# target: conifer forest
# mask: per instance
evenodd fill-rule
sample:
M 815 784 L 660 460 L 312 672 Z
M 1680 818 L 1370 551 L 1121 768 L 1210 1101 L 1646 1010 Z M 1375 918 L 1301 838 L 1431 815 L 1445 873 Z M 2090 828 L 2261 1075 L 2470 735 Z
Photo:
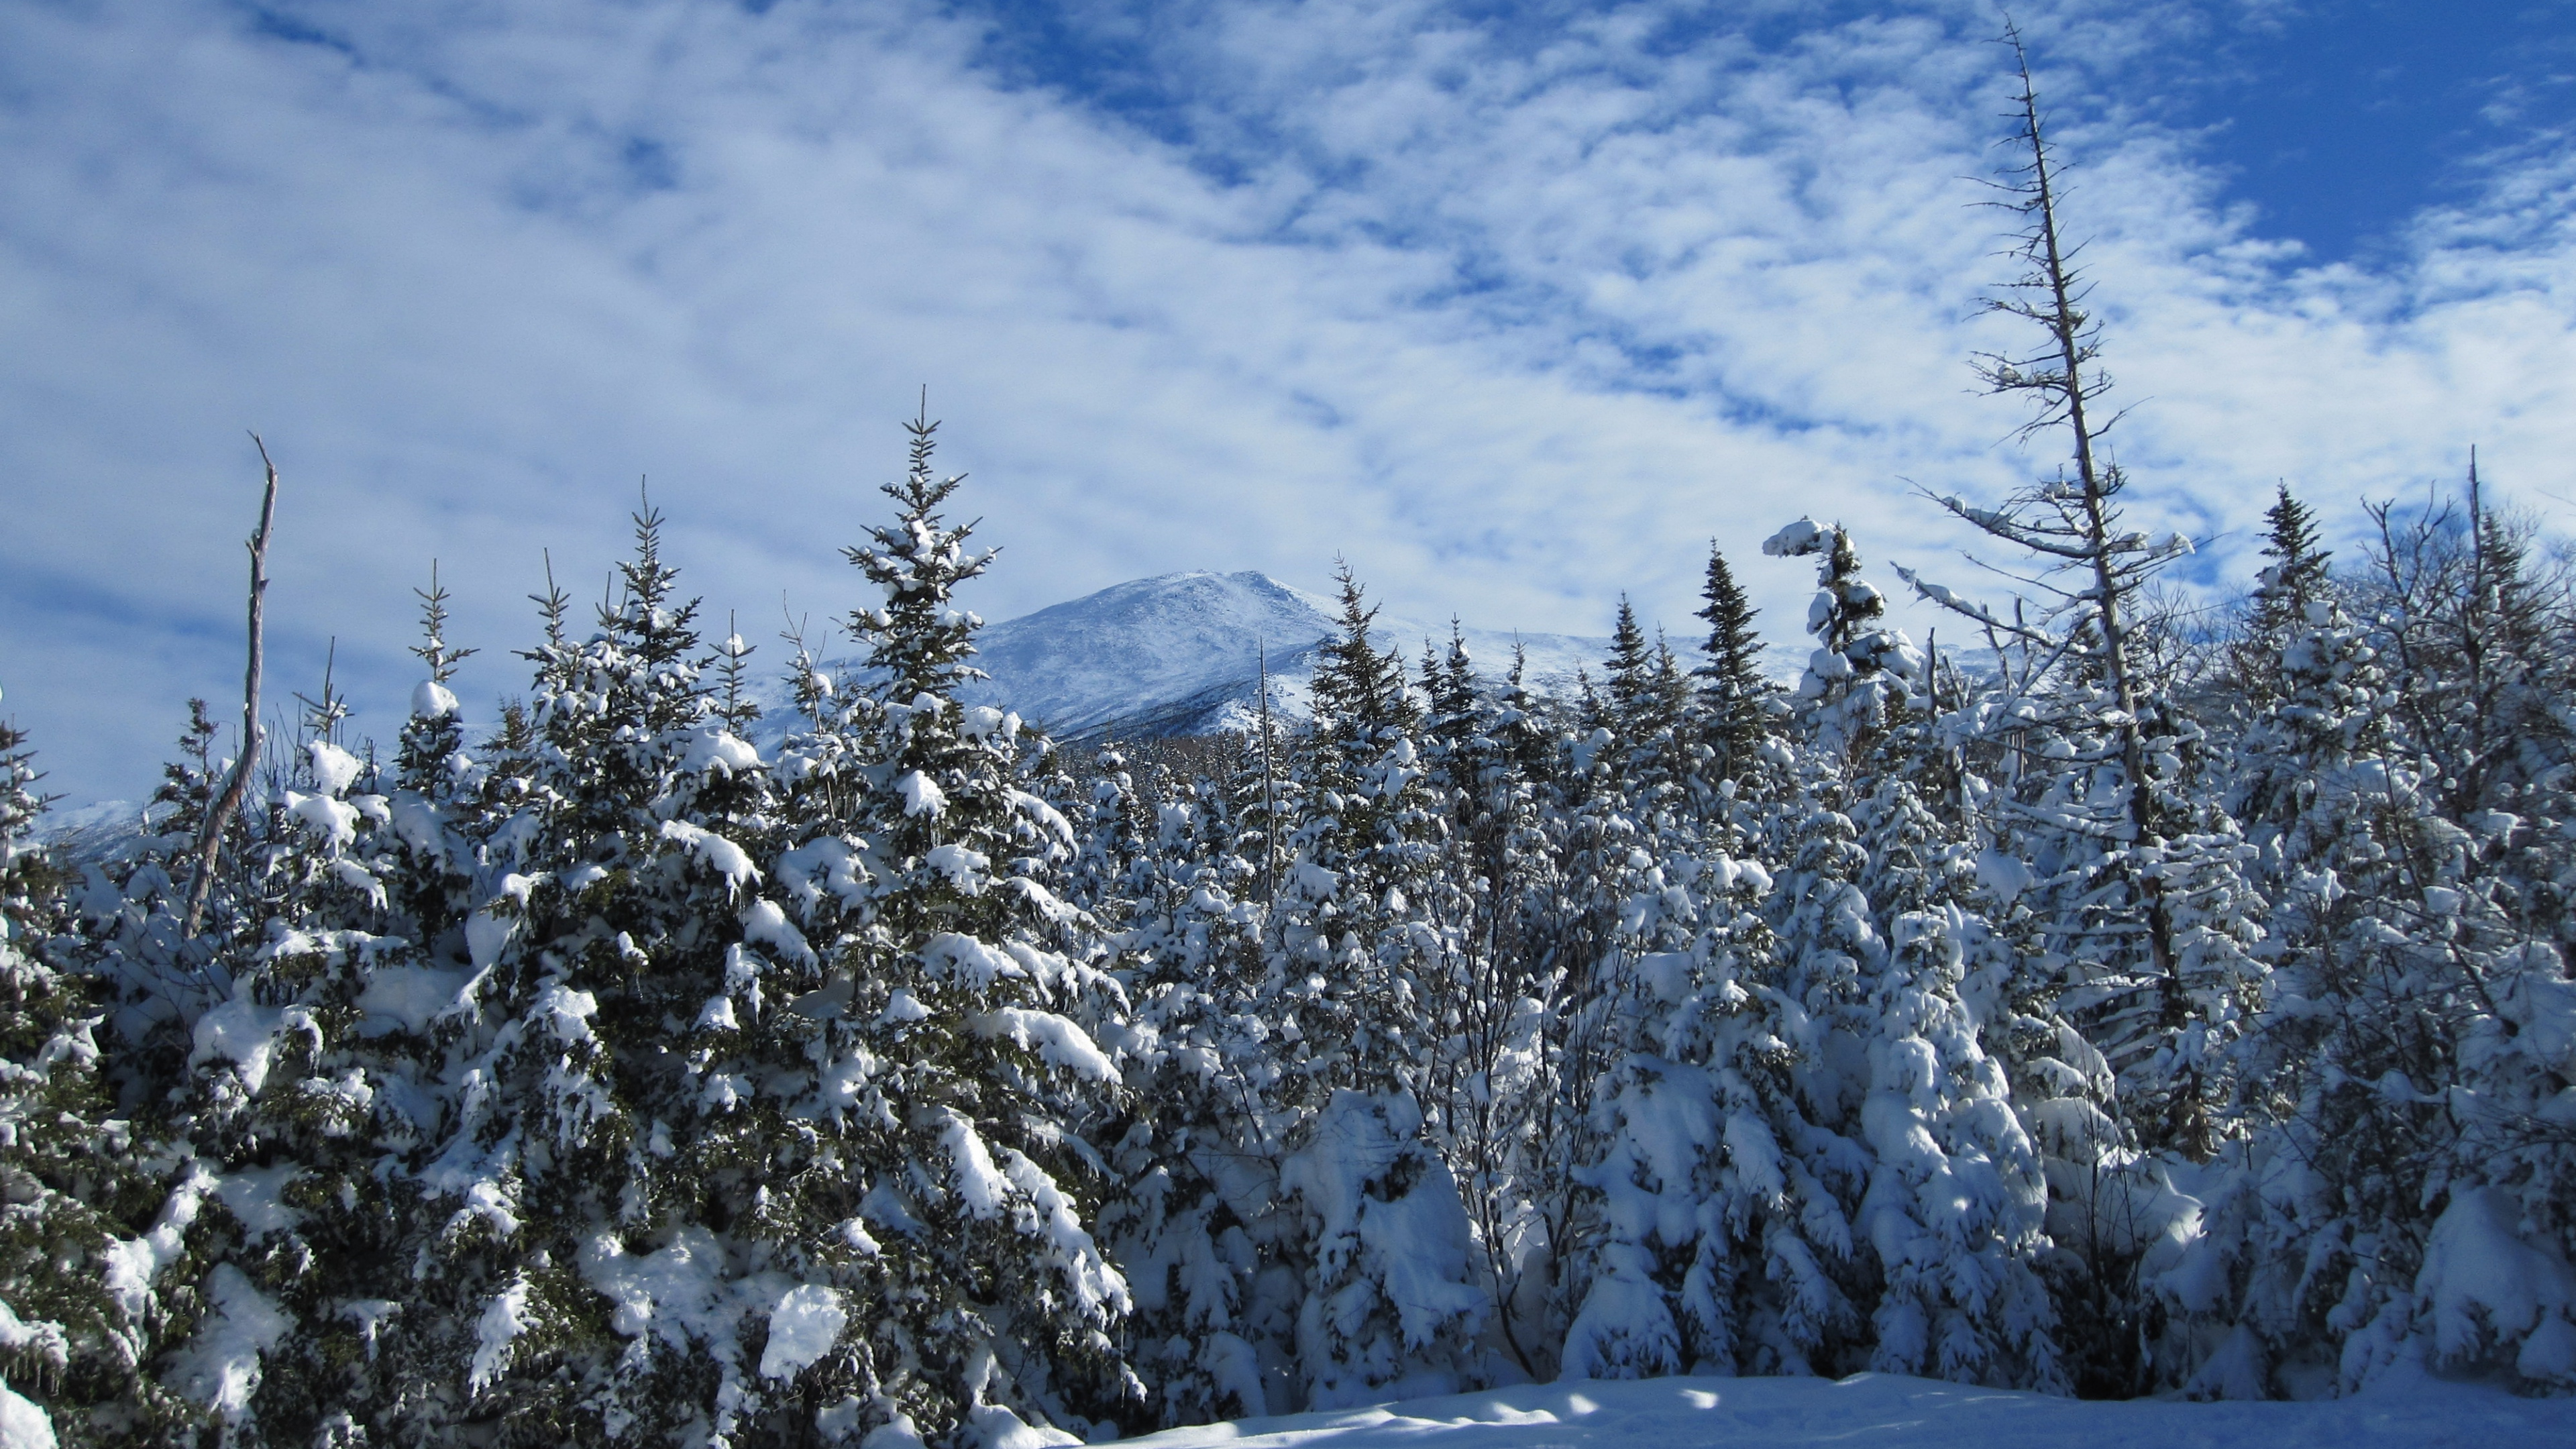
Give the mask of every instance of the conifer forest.
M 189 708 L 143 832 L 78 858 L 42 844 L 41 741 L 0 730 L 0 1417 L 28 1444 L 865 1446 L 870 1449 L 1032 1449 L 1175 1426 L 1555 1379 L 1888 1373 L 2084 1397 L 2321 1398 L 2424 1366 L 2491 1375 L 2528 1394 L 2576 1389 L 2576 605 L 2564 552 L 2466 478 L 2428 500 L 2374 503 L 2368 545 L 2327 552 L 2309 503 L 2279 492 L 2259 576 L 2235 598 L 2194 602 L 2163 577 L 2191 542 L 2134 531 L 2108 449 L 2098 334 L 2056 217 L 2052 156 L 2027 89 L 2009 213 L 2018 268 L 1993 295 L 2030 347 L 1977 365 L 2049 462 L 2010 497 L 1921 499 L 1980 531 L 2004 585 L 1985 593 L 1870 568 L 1870 524 L 1778 519 L 1760 558 L 1708 555 L 1701 628 L 1667 640 L 1622 606 L 1610 650 L 1570 696 L 1535 693 L 1512 661 L 1388 640 L 1349 569 L 1306 718 L 1205 738 L 1049 744 L 1040 721 L 964 700 L 981 623 L 955 592 L 992 566 L 926 414 L 858 536 L 833 638 L 718 639 L 645 506 L 615 592 L 595 608 L 548 586 L 519 645 L 525 692 L 487 719 L 459 705 L 445 590 L 421 589 L 420 678 L 396 740 L 353 739 L 336 692 L 262 702 L 255 576 L 247 699 Z M 1741 580 L 1753 569 L 1815 572 L 1804 619 L 1757 618 Z M 1937 650 L 1885 617 L 1894 590 L 1945 611 Z M 1804 635 L 1804 677 L 1769 678 L 1764 647 Z

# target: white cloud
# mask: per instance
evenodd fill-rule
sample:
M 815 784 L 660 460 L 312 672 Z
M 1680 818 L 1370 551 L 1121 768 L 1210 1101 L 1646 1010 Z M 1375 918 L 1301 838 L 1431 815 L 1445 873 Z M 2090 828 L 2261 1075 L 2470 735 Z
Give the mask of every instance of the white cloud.
M 410 594 L 434 554 L 460 597 L 470 699 L 513 687 L 543 545 L 577 597 L 596 593 L 647 472 L 689 586 L 766 634 L 781 596 L 821 619 L 855 595 L 836 548 L 876 516 L 918 383 L 1005 559 L 978 605 L 996 618 L 1151 571 L 1254 567 L 1315 587 L 1338 550 L 1399 613 L 1594 633 L 1623 589 L 1683 634 L 1707 536 L 1721 538 L 1785 631 L 1809 585 L 1753 545 L 1802 510 L 1856 522 L 1871 557 L 1927 562 L 1962 541 L 1905 484 L 1994 493 L 2048 458 L 1995 446 L 2019 418 L 1968 393 L 1967 352 L 2000 336 L 1974 302 L 2005 270 L 1969 175 L 1991 164 L 2001 79 L 1978 6 L 1821 24 L 1757 46 L 1690 6 L 1476 20 L 1432 3 L 1146 7 L 1116 37 L 1163 106 L 1149 117 L 999 76 L 978 22 L 905 6 L 634 4 L 289 6 L 302 39 L 228 5 L 162 4 L 17 6 L 0 23 L 0 305 L 0 686 L 76 796 L 143 788 L 186 695 L 237 689 L 238 544 L 256 497 L 244 425 L 261 427 L 286 468 L 270 694 L 310 686 L 331 633 L 371 726 L 389 731 L 407 692 Z M 2121 445 L 2149 520 L 2241 535 L 2282 476 L 2330 511 L 2456 469 L 2473 440 L 2507 488 L 2567 493 L 2575 378 L 2565 178 L 2508 164 L 2480 206 L 2425 219 L 2389 270 L 2315 269 L 2248 239 L 2186 147 L 2115 106 L 2069 106 L 2066 137 L 2129 419 Z M 2124 25 L 2034 17 L 2055 87 L 2080 98 L 2140 47 L 2178 43 L 2191 14 L 2160 9 Z

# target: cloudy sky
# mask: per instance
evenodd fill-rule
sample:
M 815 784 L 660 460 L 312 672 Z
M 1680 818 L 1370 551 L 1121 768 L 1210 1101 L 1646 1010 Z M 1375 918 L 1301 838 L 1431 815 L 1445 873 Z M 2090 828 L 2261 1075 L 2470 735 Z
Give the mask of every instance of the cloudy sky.
M 73 802 L 147 791 L 191 694 L 238 698 L 242 548 L 257 502 L 256 427 L 285 472 L 271 604 L 270 692 L 315 689 L 332 638 L 364 731 L 390 737 L 411 679 L 412 591 L 439 561 L 478 708 L 515 687 L 545 563 L 576 596 L 599 593 L 646 475 L 690 587 L 760 640 L 791 610 L 823 621 L 857 597 L 837 548 L 878 517 L 921 386 L 1001 564 L 971 603 L 995 619 L 1157 571 L 1255 568 L 1313 589 L 1341 554 L 1396 612 L 1504 628 L 1601 633 L 1621 592 L 1683 634 L 1710 537 L 1727 549 L 1783 629 L 1803 613 L 1804 570 L 1757 556 L 1761 537 L 1802 512 L 1855 524 L 1867 555 L 1966 582 L 1959 538 L 1912 489 L 1990 496 L 2057 464 L 2055 440 L 2014 445 L 2015 408 L 1974 394 L 1967 357 L 2017 340 L 1976 304 L 2010 270 L 1976 179 L 2001 162 L 2007 75 L 1987 3 L 1440 4 L 1430 0 L 726 4 L 668 0 L 407 0 L 407 4 L 0 0 L 0 700 Z M 2089 241 L 2140 520 L 2202 537 L 2196 583 L 2241 580 L 2270 487 L 2284 479 L 2350 533 L 2361 501 L 2460 477 L 2474 443 L 2490 482 L 2559 525 L 2576 523 L 2576 6 L 2564 1 L 2188 0 L 2035 4 L 2018 7 L 2074 176 L 2069 226 Z

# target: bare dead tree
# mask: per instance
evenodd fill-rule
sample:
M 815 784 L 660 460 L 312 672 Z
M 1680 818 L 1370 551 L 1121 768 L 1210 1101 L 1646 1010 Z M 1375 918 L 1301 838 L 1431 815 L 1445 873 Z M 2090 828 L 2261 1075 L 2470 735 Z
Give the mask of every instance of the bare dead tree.
M 202 824 L 182 934 L 192 939 L 200 927 L 225 829 L 239 811 L 259 755 L 263 732 L 258 720 L 264 649 L 264 603 L 268 580 L 266 562 L 278 492 L 278 473 L 258 433 L 251 433 L 266 470 L 264 496 L 257 530 L 247 542 L 251 571 L 248 604 L 248 640 L 241 751 L 223 789 Z

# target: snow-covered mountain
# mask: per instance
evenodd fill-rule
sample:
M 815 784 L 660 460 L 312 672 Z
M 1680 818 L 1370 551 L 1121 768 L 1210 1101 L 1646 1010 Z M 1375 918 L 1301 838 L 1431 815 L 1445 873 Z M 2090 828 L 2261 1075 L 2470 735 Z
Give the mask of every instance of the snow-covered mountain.
M 1136 580 L 988 627 L 979 638 L 977 664 L 993 676 L 972 697 L 1016 710 L 1066 741 L 1112 734 L 1134 737 L 1198 734 L 1249 726 L 1258 711 L 1262 655 L 1266 648 L 1273 711 L 1286 721 L 1306 718 L 1319 645 L 1336 631 L 1337 602 L 1249 571 L 1226 574 L 1200 570 Z M 1597 670 L 1610 645 L 1607 638 L 1462 629 L 1479 672 L 1498 677 L 1509 668 L 1516 642 L 1526 653 L 1525 681 L 1541 692 L 1572 692 L 1579 666 Z M 1382 648 L 1401 649 L 1410 667 L 1428 640 L 1445 652 L 1450 626 L 1380 615 L 1372 632 Z
M 50 810 L 38 818 L 31 838 L 46 845 L 56 859 L 81 864 L 105 858 L 121 846 L 144 833 L 147 827 L 147 806 L 121 799 Z M 157 807 L 165 818 L 169 807 Z

